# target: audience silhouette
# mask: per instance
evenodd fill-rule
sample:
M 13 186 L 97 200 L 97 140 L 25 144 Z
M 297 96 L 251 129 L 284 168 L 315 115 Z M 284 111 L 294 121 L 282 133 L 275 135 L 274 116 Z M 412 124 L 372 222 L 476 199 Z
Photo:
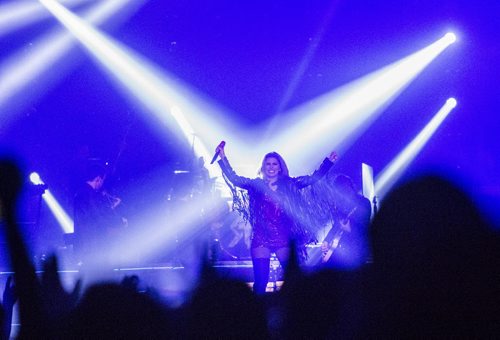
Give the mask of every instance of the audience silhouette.
M 370 301 L 366 329 L 370 335 L 379 336 L 457 337 L 468 336 L 473 337 L 493 335 L 492 329 L 500 326 L 499 300 L 500 296 L 500 246 L 498 234 L 485 221 L 471 199 L 454 184 L 437 176 L 428 175 L 411 181 L 396 189 L 385 198 L 372 224 L 371 233 L 373 251 L 372 282 L 366 297 Z

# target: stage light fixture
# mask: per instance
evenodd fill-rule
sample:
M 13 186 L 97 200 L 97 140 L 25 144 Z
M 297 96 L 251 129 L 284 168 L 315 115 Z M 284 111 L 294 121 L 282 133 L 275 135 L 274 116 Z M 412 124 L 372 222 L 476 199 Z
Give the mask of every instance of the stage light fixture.
M 29 177 L 30 181 L 34 184 L 38 185 L 40 184 L 44 184 L 41 180 L 41 179 L 38 173 L 34 172 L 32 172 Z
M 61 227 L 64 233 L 73 233 L 73 221 L 69 216 L 64 210 L 56 199 L 52 194 L 49 189 L 46 189 L 42 196 L 42 198 L 47 205 Z M 45 184 L 37 172 L 32 172 L 29 177 L 30 181 L 34 184 L 39 185 Z
M 446 33 L 444 37 L 445 41 L 449 44 L 451 44 L 455 42 L 456 42 L 457 38 L 455 34 L 451 32 L 447 32 L 449 33 Z
M 373 172 L 373 168 L 369 165 L 365 163 L 362 163 L 362 195 L 367 198 L 370 202 L 372 206 L 372 212 L 371 217 L 376 209 L 376 196 L 374 184 Z

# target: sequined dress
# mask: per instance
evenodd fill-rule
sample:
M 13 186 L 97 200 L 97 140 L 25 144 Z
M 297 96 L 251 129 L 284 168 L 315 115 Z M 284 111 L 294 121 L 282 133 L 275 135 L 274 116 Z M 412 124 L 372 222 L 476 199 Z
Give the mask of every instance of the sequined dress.
M 300 207 L 301 201 L 300 190 L 314 183 L 326 174 L 333 164 L 326 157 L 319 169 L 309 176 L 291 177 L 280 177 L 276 183 L 276 190 L 272 190 L 266 181 L 260 178 L 252 179 L 236 175 L 226 158 L 218 162 L 224 174 L 233 185 L 247 190 L 249 198 L 249 221 L 253 228 L 252 243 L 251 247 L 254 248 L 263 246 L 273 251 L 280 248 L 287 247 L 292 239 L 301 245 L 306 242 L 306 232 L 300 222 L 302 211 Z

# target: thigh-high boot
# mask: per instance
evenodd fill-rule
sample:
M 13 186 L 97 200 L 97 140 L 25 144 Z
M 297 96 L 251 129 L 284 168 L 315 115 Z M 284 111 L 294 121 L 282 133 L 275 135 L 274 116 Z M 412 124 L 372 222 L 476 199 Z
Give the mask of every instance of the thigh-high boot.
M 264 294 L 266 290 L 267 285 L 269 278 L 270 262 L 270 258 L 255 258 L 253 260 L 254 283 L 253 290 L 256 294 Z

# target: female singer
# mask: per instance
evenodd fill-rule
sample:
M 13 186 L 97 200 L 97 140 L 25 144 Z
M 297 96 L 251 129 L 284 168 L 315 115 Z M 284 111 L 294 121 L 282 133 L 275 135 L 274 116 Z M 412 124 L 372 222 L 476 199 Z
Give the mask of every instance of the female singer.
M 301 224 L 300 190 L 314 183 L 326 174 L 338 157 L 334 151 L 324 160 L 319 169 L 309 176 L 290 177 L 286 163 L 278 153 L 272 152 L 265 155 L 259 172 L 261 176 L 254 179 L 238 176 L 231 167 L 225 155 L 224 150 L 225 143 L 221 143 L 217 148 L 220 157 L 219 164 L 224 174 L 232 184 L 248 191 L 249 201 L 249 219 L 253 229 L 253 234 L 251 246 L 251 253 L 254 275 L 254 292 L 261 294 L 265 293 L 269 277 L 269 270 L 271 253 L 275 253 L 282 267 L 286 268 L 290 251 L 289 244 L 293 240 L 298 247 L 303 247 L 309 239 L 307 233 Z

